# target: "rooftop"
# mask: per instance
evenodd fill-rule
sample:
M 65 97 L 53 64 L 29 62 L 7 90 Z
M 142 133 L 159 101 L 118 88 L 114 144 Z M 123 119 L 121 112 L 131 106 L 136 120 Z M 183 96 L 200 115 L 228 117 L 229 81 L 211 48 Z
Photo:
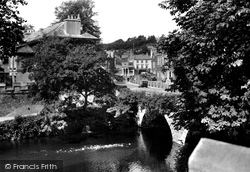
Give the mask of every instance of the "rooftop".
M 93 39 L 98 39 L 98 38 L 88 33 L 87 32 L 83 34 L 72 34 L 72 29 L 74 30 L 78 30 L 79 33 L 80 33 L 80 19 L 76 18 L 78 19 L 67 19 L 62 22 L 57 23 L 50 26 L 44 29 L 39 29 L 41 30 L 32 33 L 24 38 L 24 41 L 29 42 L 31 42 L 40 39 L 44 36 L 51 36 L 66 37 L 74 38 Z M 78 25 L 74 24 L 78 22 L 79 22 Z M 71 26 L 72 23 L 72 28 Z
M 152 58 L 150 56 L 141 54 L 142 55 L 134 55 L 134 60 L 152 60 Z

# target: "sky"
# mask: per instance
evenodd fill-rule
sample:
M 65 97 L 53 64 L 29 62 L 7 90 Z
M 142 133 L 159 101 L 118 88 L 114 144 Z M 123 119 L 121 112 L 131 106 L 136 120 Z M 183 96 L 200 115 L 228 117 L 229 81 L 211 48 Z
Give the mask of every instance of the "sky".
M 101 38 L 103 43 L 110 43 L 122 38 L 125 42 L 129 38 L 141 35 L 148 36 L 154 35 L 154 36 L 158 37 L 162 35 L 167 35 L 171 31 L 177 28 L 177 27 L 170 14 L 167 10 L 162 9 L 157 5 L 163 0 L 93 0 L 95 4 L 93 11 L 99 14 L 92 19 L 97 21 L 99 27 L 101 32 Z M 62 2 L 68 0 L 26 0 L 28 3 L 28 5 L 19 7 L 20 16 L 27 20 L 27 24 L 30 24 L 34 26 L 36 31 L 37 30 L 48 27 L 55 19 L 55 7 L 60 6 Z

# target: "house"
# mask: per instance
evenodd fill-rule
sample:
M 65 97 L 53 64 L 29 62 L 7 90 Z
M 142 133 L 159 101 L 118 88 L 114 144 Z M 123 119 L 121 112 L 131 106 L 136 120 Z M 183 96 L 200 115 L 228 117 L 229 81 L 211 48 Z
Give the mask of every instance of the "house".
M 152 59 L 152 70 L 151 72 L 157 76 L 157 80 L 162 81 L 163 81 L 169 85 L 170 84 L 172 84 L 172 82 L 175 78 L 173 65 L 172 62 L 169 62 L 166 57 L 168 56 L 166 54 L 157 52 L 157 49 L 153 46 L 149 46 L 150 52 L 151 52 L 150 55 Z M 168 69 L 164 72 L 163 73 L 162 68 L 164 65 L 168 65 Z
M 152 72 L 152 60 L 151 56 L 142 54 L 138 55 L 134 55 L 134 62 L 133 60 L 134 67 L 137 72 L 137 74 L 140 74 L 142 72 Z
M 76 17 L 70 16 L 62 22 L 57 23 L 48 27 L 44 29 L 40 29 L 40 30 L 36 32 L 32 32 L 24 35 L 27 36 L 24 38 L 25 44 L 16 47 L 16 52 L 11 58 L 0 61 L 0 91 L 5 89 L 9 89 L 15 92 L 18 92 L 20 88 L 29 86 L 28 85 L 32 82 L 29 78 L 29 73 L 22 73 L 22 64 L 17 59 L 22 56 L 30 57 L 34 56 L 35 51 L 31 48 L 45 36 L 55 36 L 65 38 L 79 39 L 86 40 L 94 40 L 99 39 L 88 33 L 81 34 L 81 21 L 79 15 Z
M 159 80 L 163 81 L 167 84 L 172 84 L 172 82 L 175 78 L 173 65 L 172 62 L 167 61 L 166 58 L 166 54 L 156 54 L 158 55 L 154 56 L 153 61 L 153 65 L 152 63 L 153 68 L 153 72 L 152 73 L 156 74 L 157 78 L 157 80 Z M 164 72 L 162 70 L 163 65 L 168 65 L 168 69 Z
M 133 77 L 135 74 L 134 66 L 133 65 L 133 61 L 128 58 L 123 58 L 122 57 L 121 62 L 122 76 L 129 77 Z

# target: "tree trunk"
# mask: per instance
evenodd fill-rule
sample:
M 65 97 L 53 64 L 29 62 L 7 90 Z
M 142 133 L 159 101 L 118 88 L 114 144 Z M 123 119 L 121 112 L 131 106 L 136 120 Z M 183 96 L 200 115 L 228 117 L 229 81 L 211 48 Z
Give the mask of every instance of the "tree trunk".
M 88 95 L 86 90 L 85 92 L 84 99 L 85 97 L 84 105 L 84 109 L 86 109 L 88 104 Z

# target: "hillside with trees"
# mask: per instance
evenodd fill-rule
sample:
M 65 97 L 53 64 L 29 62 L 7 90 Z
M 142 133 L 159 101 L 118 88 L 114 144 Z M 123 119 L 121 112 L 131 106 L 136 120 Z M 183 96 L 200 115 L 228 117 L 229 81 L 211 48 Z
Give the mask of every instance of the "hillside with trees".
M 104 49 L 109 50 L 121 50 L 119 51 L 133 50 L 134 54 L 146 54 L 150 52 L 147 47 L 147 46 L 151 45 L 155 45 L 157 41 L 155 36 L 150 36 L 146 38 L 145 36 L 141 35 L 137 37 L 135 37 L 129 38 L 125 41 L 121 39 L 117 40 L 112 43 L 106 44 L 104 44 Z

